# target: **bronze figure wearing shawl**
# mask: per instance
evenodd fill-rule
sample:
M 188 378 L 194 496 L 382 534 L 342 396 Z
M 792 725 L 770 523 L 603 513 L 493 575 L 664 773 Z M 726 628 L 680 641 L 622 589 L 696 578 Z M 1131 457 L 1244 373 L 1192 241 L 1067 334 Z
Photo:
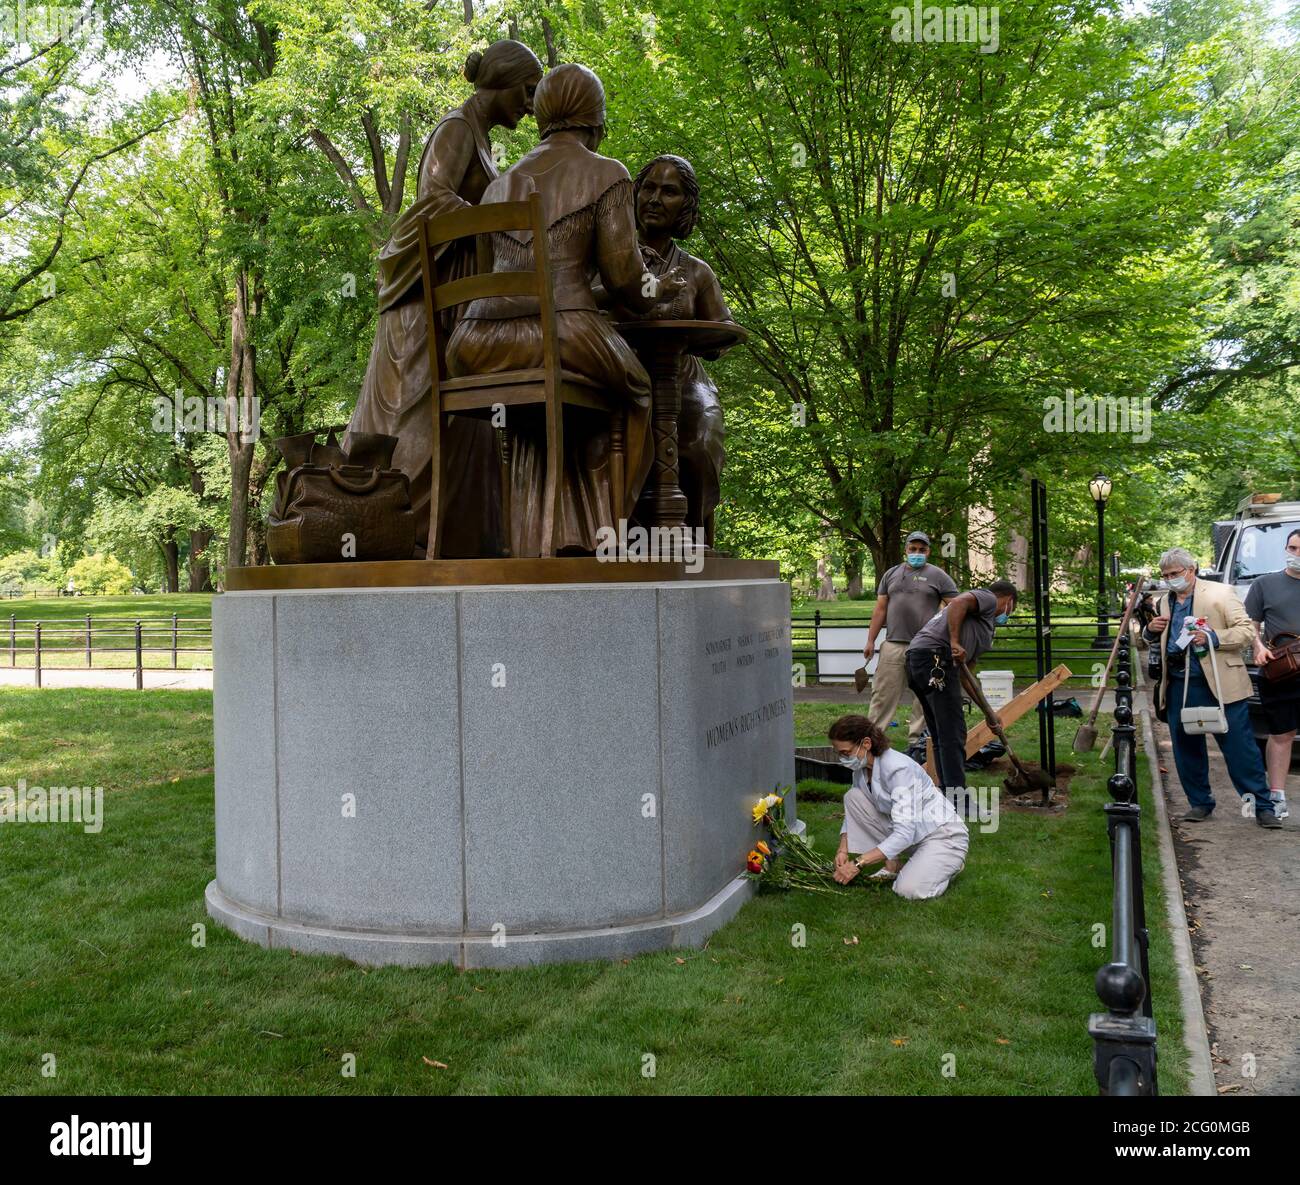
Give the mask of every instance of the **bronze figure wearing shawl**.
M 684 276 L 685 286 L 674 293 L 661 289 L 652 310 L 639 316 L 662 320 L 696 319 L 732 323 L 733 319 L 714 273 L 706 262 L 683 251 L 674 240 L 686 238 L 693 232 L 699 216 L 699 187 L 692 165 L 682 157 L 665 153 L 646 164 L 634 180 L 637 222 L 647 268 L 657 277 L 676 270 Z M 716 507 L 720 496 L 720 477 L 725 458 L 723 415 L 717 389 L 696 355 L 683 354 L 680 363 L 681 406 L 677 439 L 681 488 L 688 501 L 686 526 L 704 529 L 707 545 L 714 545 Z M 711 360 L 720 357 L 725 349 L 703 355 Z

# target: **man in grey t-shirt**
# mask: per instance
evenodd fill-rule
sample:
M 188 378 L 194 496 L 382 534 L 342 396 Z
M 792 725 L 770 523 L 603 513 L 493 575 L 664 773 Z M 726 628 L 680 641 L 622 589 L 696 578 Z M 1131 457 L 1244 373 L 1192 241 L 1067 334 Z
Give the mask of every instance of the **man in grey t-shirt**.
M 864 656 L 869 662 L 879 648 L 879 657 L 872 683 L 872 696 L 866 716 L 881 730 L 887 730 L 902 699 L 907 693 L 906 650 L 914 635 L 959 589 L 946 572 L 928 562 L 931 548 L 929 537 L 921 531 L 914 531 L 906 538 L 904 562 L 888 569 L 879 581 Z M 918 700 L 913 706 L 909 723 L 909 750 L 916 747 L 926 726 L 924 714 Z M 885 641 L 877 647 L 881 627 L 885 629 Z
M 967 729 L 962 705 L 962 688 L 957 661 L 970 665 L 991 648 L 996 626 L 1005 623 L 1017 603 L 1018 593 L 1013 583 L 998 579 L 987 588 L 961 592 L 915 634 L 907 650 L 908 684 L 921 703 L 934 745 L 936 772 L 946 794 L 961 794 L 965 785 L 965 750 Z
M 1279 640 L 1279 634 L 1300 634 L 1300 528 L 1289 533 L 1286 542 L 1286 563 L 1282 570 L 1257 577 L 1252 583 L 1244 601 L 1246 614 L 1261 626 L 1254 645 L 1254 661 L 1261 666 L 1273 657 L 1271 647 L 1293 640 L 1288 638 Z M 1269 734 L 1265 758 L 1270 790 L 1278 818 L 1287 817 L 1284 789 L 1300 718 L 1300 676 L 1281 682 L 1272 682 L 1260 676 L 1259 695 Z

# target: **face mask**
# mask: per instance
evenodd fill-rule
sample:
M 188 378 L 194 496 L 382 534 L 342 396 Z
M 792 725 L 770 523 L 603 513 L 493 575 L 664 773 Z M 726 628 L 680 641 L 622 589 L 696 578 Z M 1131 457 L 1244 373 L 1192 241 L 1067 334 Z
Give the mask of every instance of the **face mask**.
M 907 563 L 913 568 L 919 568 L 925 565 L 927 560 L 925 555 L 918 553 L 909 553 L 906 557 Z
M 841 765 L 854 771 L 858 771 L 862 769 L 866 762 L 866 758 L 852 755 L 840 755 L 839 760 Z
M 1300 556 L 1288 555 L 1285 562 L 1286 568 L 1291 571 L 1300 571 Z
M 1178 593 L 1185 591 L 1188 586 L 1188 581 L 1186 577 L 1180 576 L 1176 577 L 1171 577 L 1167 579 L 1168 586 L 1173 592 Z
M 1005 625 L 1009 619 L 1009 615 L 1006 613 L 998 613 L 995 618 L 995 623 L 998 625 Z

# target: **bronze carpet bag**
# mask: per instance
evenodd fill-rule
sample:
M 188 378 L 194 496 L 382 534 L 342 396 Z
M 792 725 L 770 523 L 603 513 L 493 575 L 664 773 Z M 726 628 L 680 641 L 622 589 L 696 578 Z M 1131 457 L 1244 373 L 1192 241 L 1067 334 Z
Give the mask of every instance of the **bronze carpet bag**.
M 348 453 L 337 444 L 336 428 L 330 428 L 325 444 L 316 441 L 316 432 L 275 440 L 289 467 L 277 474 L 275 502 L 268 520 L 267 544 L 273 563 L 282 564 L 411 559 L 414 553 L 415 527 L 408 476 L 390 466 L 397 437 L 371 433 L 354 433 Z
M 1278 633 L 1267 646 L 1275 656 L 1260 668 L 1260 676 L 1271 684 L 1292 680 L 1300 674 L 1300 637 L 1292 633 Z M 1284 639 L 1292 640 L 1283 644 Z

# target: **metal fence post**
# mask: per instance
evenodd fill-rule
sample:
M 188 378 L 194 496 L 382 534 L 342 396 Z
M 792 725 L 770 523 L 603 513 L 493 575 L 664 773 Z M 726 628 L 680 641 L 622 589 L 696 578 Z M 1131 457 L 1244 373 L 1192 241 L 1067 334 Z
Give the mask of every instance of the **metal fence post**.
M 85 620 L 86 624 L 85 643 L 87 668 L 92 667 L 92 622 L 91 615 L 87 614 Z
M 16 616 L 11 613 L 9 619 L 9 648 L 10 664 L 11 668 L 16 667 Z
M 41 623 L 39 620 L 35 623 L 34 632 L 34 655 L 35 685 L 38 689 L 42 686 L 41 673 Z
M 178 623 L 178 614 L 172 614 L 172 635 L 171 639 L 172 643 L 171 664 L 173 670 L 177 668 Z
M 136 690 L 143 690 L 142 643 L 142 623 L 138 618 L 134 624 L 135 642 L 136 678 Z
M 1133 725 L 1130 640 L 1127 636 L 1120 638 L 1112 744 L 1115 756 L 1115 772 L 1107 782 L 1113 800 L 1104 806 L 1111 852 L 1113 905 L 1111 961 L 1097 971 L 1096 992 L 1109 1011 L 1090 1015 L 1089 1032 L 1094 1041 L 1094 1072 L 1102 1095 L 1158 1095 L 1156 1029 L 1152 1015 L 1148 947 L 1141 862 L 1140 811 L 1137 799 L 1135 746 L 1137 729 Z

